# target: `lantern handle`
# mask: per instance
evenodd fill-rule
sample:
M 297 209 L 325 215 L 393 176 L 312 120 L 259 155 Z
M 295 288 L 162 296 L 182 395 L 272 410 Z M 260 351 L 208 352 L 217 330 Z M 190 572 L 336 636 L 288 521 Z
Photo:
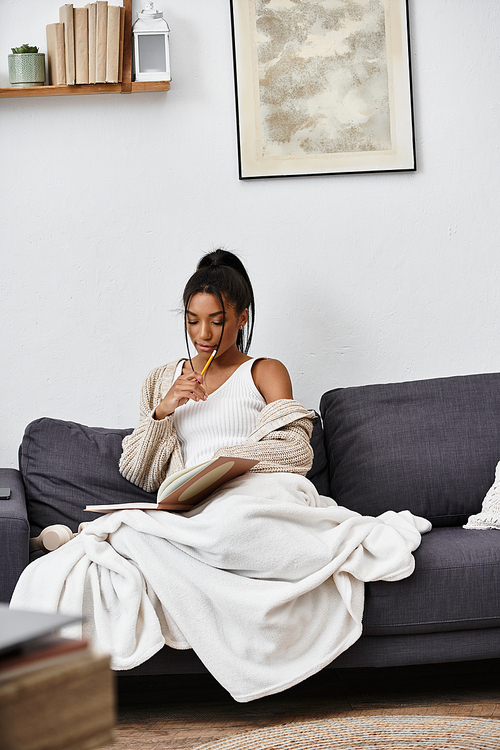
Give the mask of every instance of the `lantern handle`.
M 138 18 L 163 18 L 163 12 L 154 9 L 154 2 L 146 1 L 145 6 L 142 10 L 137 12 Z

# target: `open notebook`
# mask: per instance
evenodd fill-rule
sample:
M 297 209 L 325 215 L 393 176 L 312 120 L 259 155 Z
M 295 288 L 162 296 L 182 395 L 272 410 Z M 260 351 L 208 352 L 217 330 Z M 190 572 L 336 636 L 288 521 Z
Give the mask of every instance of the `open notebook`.
M 187 469 L 183 469 L 166 478 L 159 488 L 157 495 L 157 502 L 136 502 L 119 504 L 86 506 L 85 510 L 96 512 L 108 512 L 127 509 L 157 510 L 166 510 L 183 512 L 190 509 L 201 502 L 221 486 L 232 479 L 245 473 L 257 464 L 258 460 L 230 457 L 219 457 Z

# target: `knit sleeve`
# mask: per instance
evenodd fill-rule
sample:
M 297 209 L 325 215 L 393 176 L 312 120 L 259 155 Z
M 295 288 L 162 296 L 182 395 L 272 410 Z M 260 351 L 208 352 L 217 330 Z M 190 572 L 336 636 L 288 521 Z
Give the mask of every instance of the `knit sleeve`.
M 173 422 L 173 414 L 162 420 L 156 420 L 153 416 L 154 411 L 161 399 L 162 375 L 166 368 L 158 368 L 150 373 L 144 382 L 141 393 L 140 408 L 140 422 L 131 434 L 125 437 L 122 443 L 123 450 L 119 463 L 119 471 L 128 480 L 148 492 L 153 492 L 157 490 L 167 475 L 170 463 L 173 458 L 177 464 L 174 470 L 182 468 L 182 460 Z
M 218 449 L 214 457 L 223 456 L 253 458 L 260 461 L 251 471 L 257 473 L 268 473 L 281 472 L 296 473 L 305 476 L 312 466 L 313 458 L 313 450 L 310 444 L 310 437 L 312 433 L 312 420 L 310 416 L 305 416 L 270 432 L 257 442 L 246 442 L 240 445 Z

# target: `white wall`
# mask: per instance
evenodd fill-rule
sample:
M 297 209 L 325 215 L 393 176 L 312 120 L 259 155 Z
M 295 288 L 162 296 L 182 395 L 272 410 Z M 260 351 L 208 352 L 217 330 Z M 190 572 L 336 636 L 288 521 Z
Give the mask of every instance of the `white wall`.
M 229 0 L 157 0 L 171 27 L 173 82 L 169 93 L 13 99 L 0 99 L 1 270 L 0 286 L 2 363 L 0 465 L 13 466 L 26 423 L 43 415 L 103 426 L 133 426 L 137 421 L 139 385 L 148 370 L 184 353 L 178 309 L 183 286 L 200 255 L 220 244 L 241 254 L 254 281 L 258 304 L 257 330 L 253 354 L 280 357 L 292 372 L 296 397 L 308 406 L 317 407 L 320 394 L 331 387 L 500 370 L 497 321 L 500 311 L 498 186 L 500 178 L 499 125 L 499 56 L 500 6 L 497 0 L 411 0 L 412 58 L 418 156 L 418 172 L 238 181 Z M 56 21 L 60 3 L 47 0 L 2 0 L 0 7 L 0 85 L 8 86 L 7 57 L 10 47 L 25 43 L 44 45 L 44 24 Z

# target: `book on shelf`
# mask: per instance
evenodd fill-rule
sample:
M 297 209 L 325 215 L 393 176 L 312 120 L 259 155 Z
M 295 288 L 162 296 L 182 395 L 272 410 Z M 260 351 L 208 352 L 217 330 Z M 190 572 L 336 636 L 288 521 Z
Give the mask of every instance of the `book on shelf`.
M 120 83 L 123 78 L 123 56 L 125 25 L 125 8 L 120 5 L 111 5 L 105 0 L 96 0 L 81 7 L 76 7 L 72 4 L 65 4 L 59 8 L 59 24 L 47 24 L 47 48 L 49 67 L 49 80 L 52 85 L 64 85 L 106 83 Z
M 156 503 L 150 502 L 136 502 L 119 504 L 86 506 L 85 510 L 96 512 L 109 512 L 128 509 L 155 510 L 165 510 L 181 512 L 187 511 L 204 500 L 222 485 L 237 477 L 242 475 L 258 464 L 258 460 L 235 457 L 220 457 L 177 472 L 166 478 L 158 490 Z
M 74 35 L 75 57 L 75 80 L 76 84 L 89 84 L 89 51 L 88 18 L 88 9 L 84 7 L 73 8 L 74 20 Z
M 64 33 L 64 24 L 59 22 L 46 25 L 47 55 L 48 77 L 48 83 L 51 85 L 66 85 L 66 69 L 65 56 Z
M 96 0 L 96 60 L 96 83 L 106 83 L 106 78 L 107 41 L 107 25 L 108 15 L 107 0 Z
M 124 48 L 125 26 L 125 9 L 122 5 L 120 8 L 120 27 L 119 50 L 119 76 L 118 78 L 119 82 L 123 82 L 123 64 Z
M 121 16 L 121 10 L 120 6 L 112 5 L 108 5 L 107 34 L 106 65 L 106 82 L 111 83 L 117 83 L 119 80 L 119 66 Z
M 66 67 L 66 85 L 75 85 L 75 56 L 74 31 L 73 4 L 65 4 L 59 8 L 59 21 L 64 24 L 65 65 Z
M 96 4 L 95 2 L 89 3 L 85 6 L 88 12 L 88 46 L 89 68 L 89 83 L 92 84 L 96 83 Z

